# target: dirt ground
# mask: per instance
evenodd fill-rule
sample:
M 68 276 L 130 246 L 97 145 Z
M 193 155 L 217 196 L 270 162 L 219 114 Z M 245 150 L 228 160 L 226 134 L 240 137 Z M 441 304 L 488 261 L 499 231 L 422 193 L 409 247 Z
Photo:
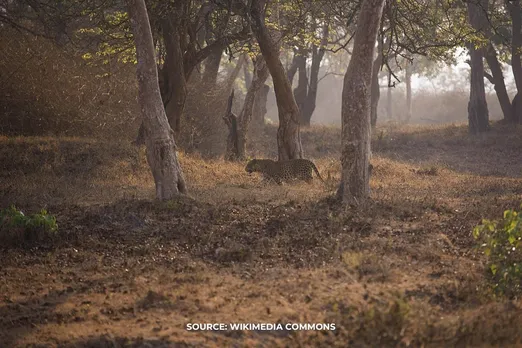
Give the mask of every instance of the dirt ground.
M 56 240 L 27 248 L 0 248 L 0 347 L 192 347 L 425 346 L 522 346 L 522 301 L 496 298 L 489 291 L 483 256 L 477 252 L 470 230 L 484 218 L 500 218 L 504 209 L 518 208 L 522 201 L 522 130 L 496 124 L 490 133 L 472 138 L 464 126 L 410 127 L 402 130 L 390 125 L 374 131 L 371 188 L 372 201 L 357 207 L 340 207 L 332 197 L 339 179 L 339 128 L 317 127 L 303 130 L 302 138 L 306 156 L 314 160 L 327 183 L 271 185 L 263 184 L 258 176 L 245 174 L 244 163 L 229 163 L 181 153 L 180 157 L 191 195 L 167 202 L 154 202 L 154 186 L 143 152 L 125 143 L 75 138 L 0 138 L 0 209 L 14 204 L 25 212 L 34 212 L 44 207 L 57 218 L 60 234 Z M 187 331 L 188 323 L 335 323 L 335 330 L 265 330 Z M 275 155 L 275 129 L 269 129 L 252 152 L 269 158 Z

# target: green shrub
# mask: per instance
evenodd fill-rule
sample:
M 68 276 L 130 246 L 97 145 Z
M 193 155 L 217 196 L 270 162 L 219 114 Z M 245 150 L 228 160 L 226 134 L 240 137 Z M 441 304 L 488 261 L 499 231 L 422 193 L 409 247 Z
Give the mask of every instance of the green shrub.
M 31 215 L 27 215 L 13 206 L 8 207 L 10 208 L 0 210 L 0 240 L 3 245 L 25 245 L 40 241 L 51 239 L 56 235 L 58 228 L 55 217 L 48 214 L 46 210 L 42 210 L 38 213 Z
M 521 293 L 522 275 L 522 216 L 519 212 L 512 210 L 506 210 L 501 220 L 497 221 L 483 220 L 481 225 L 476 226 L 473 231 L 473 237 L 480 243 L 477 248 L 481 249 L 488 258 L 487 271 L 493 283 L 494 290 L 498 293 L 511 297 L 515 297 Z

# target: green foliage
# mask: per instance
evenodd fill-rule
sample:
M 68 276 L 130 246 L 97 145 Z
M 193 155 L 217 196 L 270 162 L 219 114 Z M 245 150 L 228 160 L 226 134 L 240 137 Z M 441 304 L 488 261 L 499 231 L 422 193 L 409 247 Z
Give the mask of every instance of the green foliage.
M 10 206 L 9 208 L 0 210 L 0 239 L 4 245 L 13 245 L 28 244 L 37 241 L 41 241 L 53 237 L 57 234 L 58 228 L 55 217 L 53 215 L 49 215 L 46 210 L 42 210 L 38 213 L 30 215 L 26 215 L 14 206 Z
M 503 215 L 503 219 L 497 221 L 483 220 L 481 225 L 476 226 L 473 231 L 474 238 L 480 243 L 478 246 L 488 258 L 488 264 L 487 271 L 493 282 L 494 290 L 499 294 L 511 297 L 518 295 L 521 291 L 522 277 L 522 217 L 519 212 L 512 210 L 506 210 Z

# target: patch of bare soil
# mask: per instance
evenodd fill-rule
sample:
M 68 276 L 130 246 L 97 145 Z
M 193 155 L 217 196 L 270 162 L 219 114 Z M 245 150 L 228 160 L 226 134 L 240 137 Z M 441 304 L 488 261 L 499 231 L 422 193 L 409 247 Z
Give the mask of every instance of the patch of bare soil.
M 493 298 L 487 287 L 482 256 L 475 252 L 471 229 L 484 217 L 499 218 L 504 209 L 519 207 L 522 190 L 518 162 L 510 160 L 521 143 L 518 130 L 511 131 L 512 146 L 499 146 L 507 130 L 496 129 L 482 139 L 467 138 L 462 127 L 437 128 L 385 129 L 374 138 L 372 201 L 360 207 L 342 207 L 332 198 L 340 168 L 332 142 L 339 129 L 315 128 L 305 131 L 303 139 L 316 140 L 306 146 L 328 184 L 264 185 L 258 177 L 245 174 L 244 165 L 180 155 L 192 195 L 167 202 L 152 201 L 153 186 L 142 151 L 138 153 L 126 145 L 67 139 L 22 138 L 1 140 L 0 163 L 12 162 L 0 168 L 1 208 L 12 202 L 29 211 L 45 206 L 57 217 L 60 239 L 28 249 L 3 248 L 0 254 L 0 346 L 130 347 L 271 346 L 514 346 L 521 343 L 522 301 Z M 263 330 L 187 331 L 188 323 L 335 323 L 336 330 Z M 17 155 L 20 148 L 27 157 L 22 160 Z M 80 152 L 86 158 L 73 162 Z M 38 177 L 43 184 L 31 184 Z M 475 163 L 481 153 L 482 165 Z

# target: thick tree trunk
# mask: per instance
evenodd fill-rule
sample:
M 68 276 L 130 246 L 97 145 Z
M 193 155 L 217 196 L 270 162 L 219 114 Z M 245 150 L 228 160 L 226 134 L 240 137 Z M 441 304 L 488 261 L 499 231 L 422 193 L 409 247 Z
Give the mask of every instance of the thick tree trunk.
M 507 92 L 503 74 L 501 65 L 498 59 L 496 51 L 491 42 L 490 42 L 488 46 L 485 51 L 486 56 L 485 57 L 492 74 L 492 78 L 496 94 L 503 113 L 504 119 L 509 122 L 513 122 L 513 112 L 511 103 Z
M 271 88 L 265 83 L 261 88 L 255 95 L 254 105 L 253 110 L 252 122 L 253 128 L 258 130 L 262 128 L 265 123 L 264 119 L 267 112 L 267 106 L 266 108 L 268 98 L 268 94 Z
M 177 158 L 175 141 L 164 110 L 160 94 L 153 42 L 146 6 L 144 0 L 127 0 L 136 47 L 137 61 L 138 97 L 142 115 L 144 128 L 146 135 L 147 159 L 155 181 L 157 200 L 168 200 L 181 193 L 187 192 L 182 170 Z
M 217 79 L 220 65 L 223 53 L 223 49 L 220 47 L 215 47 L 204 62 L 205 67 L 202 80 L 209 88 L 213 88 L 217 83 Z
M 277 134 L 278 152 L 279 160 L 285 160 L 299 158 L 303 157 L 299 125 L 299 110 L 293 95 L 291 85 L 285 72 L 284 67 L 279 58 L 279 48 L 277 43 L 273 39 L 265 26 L 263 9 L 266 0 L 254 0 L 252 3 L 251 13 L 253 21 L 252 27 L 261 51 L 272 77 L 278 110 L 279 116 L 279 126 Z
M 163 102 L 168 120 L 171 127 L 177 135 L 181 128 L 181 120 L 185 105 L 187 94 L 187 87 L 186 78 L 183 61 L 183 53 L 181 47 L 181 38 L 177 29 L 177 25 L 173 23 L 171 18 L 165 18 L 161 22 L 166 51 L 167 52 L 162 72 L 165 78 L 165 89 L 162 93 Z
M 382 50 L 383 50 L 381 40 L 379 40 L 377 48 L 377 57 L 373 62 L 371 82 L 371 107 L 370 105 L 371 111 L 371 126 L 374 127 L 376 126 L 378 115 L 378 105 L 380 97 L 379 74 L 383 59 Z
M 162 101 L 169 124 L 176 134 L 179 134 L 181 127 L 181 120 L 183 113 L 187 96 L 187 83 L 183 61 L 183 53 L 181 48 L 180 37 L 177 27 L 179 24 L 176 15 L 169 18 L 165 18 L 160 21 L 165 47 L 165 61 L 163 66 L 159 73 L 161 74 L 162 80 L 160 92 L 161 92 Z M 136 144 L 141 145 L 145 143 L 145 133 L 144 124 L 142 123 L 138 132 Z
M 468 105 L 468 110 L 469 132 L 473 134 L 489 130 L 489 118 L 485 92 L 484 79 L 484 70 L 482 49 L 476 47 L 472 44 L 469 45 L 471 67 L 470 90 L 470 99 Z M 483 13 L 484 9 L 487 9 L 487 0 L 480 0 L 480 3 L 468 2 L 468 13 L 470 24 L 478 31 L 483 31 L 486 25 Z
M 405 123 L 407 123 L 411 120 L 412 116 L 412 91 L 411 80 L 413 68 L 412 64 L 406 61 L 405 74 L 406 96 L 406 103 L 407 111 L 406 116 Z
M 361 202 L 369 197 L 369 176 L 370 134 L 371 130 L 370 121 L 370 88 L 372 80 L 372 69 L 375 43 L 385 0 L 364 0 L 358 18 L 358 24 L 355 35 L 353 53 L 344 80 L 342 96 L 342 153 L 341 157 L 342 169 L 341 182 L 338 193 L 344 203 L 352 204 Z

